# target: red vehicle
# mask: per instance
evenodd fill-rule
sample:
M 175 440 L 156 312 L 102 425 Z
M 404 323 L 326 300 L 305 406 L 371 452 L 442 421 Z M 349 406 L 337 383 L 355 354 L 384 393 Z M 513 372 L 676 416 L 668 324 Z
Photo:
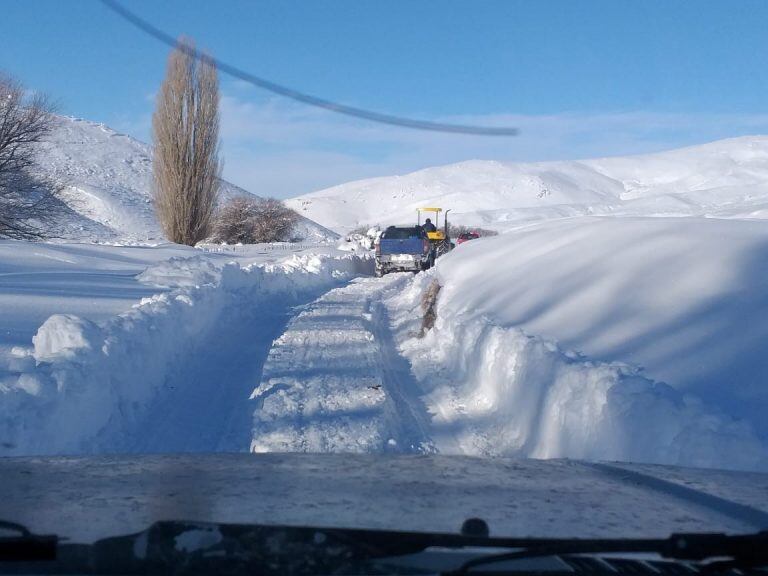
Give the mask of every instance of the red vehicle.
M 476 232 L 467 232 L 459 235 L 456 240 L 457 244 L 461 244 L 467 241 L 479 238 L 481 236 Z

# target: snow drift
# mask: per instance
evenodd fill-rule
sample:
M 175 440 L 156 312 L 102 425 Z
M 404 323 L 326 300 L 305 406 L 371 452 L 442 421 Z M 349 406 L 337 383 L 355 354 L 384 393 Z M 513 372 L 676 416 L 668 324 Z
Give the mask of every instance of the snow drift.
M 153 400 L 198 350 L 198 346 L 228 312 L 249 326 L 258 326 L 260 315 L 298 303 L 351 277 L 370 271 L 370 261 L 358 255 L 335 256 L 306 255 L 292 257 L 280 263 L 241 267 L 235 263 L 224 266 L 217 281 L 208 284 L 184 287 L 144 299 L 131 310 L 103 323 L 96 323 L 71 315 L 52 315 L 37 331 L 31 348 L 15 347 L 10 367 L 12 374 L 0 380 L 0 451 L 4 454 L 58 454 L 112 451 L 136 424 Z M 176 260 L 167 271 L 174 276 L 184 267 Z M 156 268 L 151 276 L 157 281 L 160 270 Z
M 439 453 L 626 461 L 737 469 L 768 469 L 768 451 L 746 422 L 734 419 L 699 399 L 646 377 L 636 368 L 625 364 L 593 361 L 543 338 L 531 336 L 516 327 L 502 326 L 475 310 L 457 308 L 456 303 L 471 287 L 457 285 L 458 279 L 440 270 L 448 289 L 441 291 L 435 326 L 421 338 L 417 327 L 422 295 L 433 280 L 434 273 L 421 274 L 409 289 L 386 301 L 400 338 L 400 351 L 410 360 L 412 369 L 422 388 L 422 399 L 432 415 L 432 440 Z M 481 286 L 487 277 L 474 284 Z
M 593 359 L 622 362 L 642 367 L 649 378 L 697 395 L 735 417 L 746 419 L 767 439 L 768 423 L 763 416 L 768 402 L 768 354 L 768 227 L 764 222 L 693 218 L 581 218 L 535 225 L 494 238 L 477 240 L 461 246 L 438 264 L 438 274 L 444 286 L 439 306 L 448 313 L 472 318 L 485 315 L 501 326 L 522 328 L 525 332 L 555 340 L 565 348 L 578 350 Z

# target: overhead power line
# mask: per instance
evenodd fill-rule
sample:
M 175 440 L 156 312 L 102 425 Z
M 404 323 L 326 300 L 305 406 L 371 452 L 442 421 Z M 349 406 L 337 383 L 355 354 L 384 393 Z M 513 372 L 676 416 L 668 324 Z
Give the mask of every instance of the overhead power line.
M 470 135 L 491 136 L 514 136 L 518 134 L 518 129 L 511 127 L 489 127 L 483 126 L 450 124 L 407 118 L 355 107 L 327 100 L 301 92 L 254 75 L 214 57 L 206 56 L 208 60 L 212 62 L 224 73 L 269 91 L 302 103 L 338 113 L 379 123 L 420 130 Z M 196 58 L 200 56 L 195 49 L 178 41 L 169 34 L 148 22 L 115 0 L 101 0 L 102 4 L 143 32 L 169 46 L 180 50 Z

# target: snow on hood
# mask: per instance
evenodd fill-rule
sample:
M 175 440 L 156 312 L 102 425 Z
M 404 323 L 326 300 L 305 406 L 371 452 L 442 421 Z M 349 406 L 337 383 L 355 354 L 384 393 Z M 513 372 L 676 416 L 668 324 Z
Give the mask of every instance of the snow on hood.
M 587 463 L 564 460 L 543 461 L 437 456 L 414 456 L 278 454 L 248 455 L 220 454 L 216 455 L 116 456 L 88 458 L 0 458 L 4 497 L 0 501 L 0 518 L 22 523 L 39 533 L 57 533 L 79 543 L 142 530 L 156 520 L 179 520 L 456 532 L 468 516 L 486 519 L 494 536 L 664 537 L 673 532 L 751 532 L 768 527 L 768 475 L 657 466 Z

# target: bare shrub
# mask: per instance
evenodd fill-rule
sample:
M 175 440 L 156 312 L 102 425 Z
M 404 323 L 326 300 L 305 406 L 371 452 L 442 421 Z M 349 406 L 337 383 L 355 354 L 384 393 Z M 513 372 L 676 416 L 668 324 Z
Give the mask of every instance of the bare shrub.
M 451 238 L 455 238 L 464 233 L 476 232 L 480 237 L 489 236 L 494 236 L 498 235 L 498 232 L 494 230 L 477 227 L 468 226 L 449 223 L 449 230 Z
M 20 83 L 14 79 L 0 73 L 0 238 L 7 238 L 31 240 L 44 238 L 50 235 L 62 210 L 63 205 L 59 198 L 61 186 L 49 178 L 33 172 L 37 145 L 45 139 L 53 128 L 55 120 L 52 103 L 44 96 L 39 94 L 28 96 Z
M 154 204 L 158 219 L 167 238 L 173 242 L 192 245 L 210 236 L 219 189 L 220 165 L 218 157 L 219 111 L 219 94 L 217 72 L 214 63 L 204 55 L 177 49 L 170 54 L 166 75 L 160 90 L 153 118 L 154 157 L 153 162 L 154 190 Z M 184 46 L 192 49 L 191 40 L 180 39 Z
M 357 235 L 366 236 L 371 229 L 377 229 L 380 225 L 370 225 L 362 224 L 349 231 L 348 236 Z
M 288 241 L 292 239 L 294 229 L 299 219 L 298 214 L 294 211 L 286 206 L 282 201 L 274 198 L 266 198 L 257 203 L 257 216 L 255 219 L 255 242 L 271 242 Z
M 240 243 L 262 243 L 288 241 L 293 239 L 295 226 L 299 218 L 298 214 L 293 210 L 287 207 L 282 201 L 272 198 L 263 199 L 238 197 L 227 202 L 220 210 L 217 217 L 214 235 L 215 241 L 231 244 Z
M 440 291 L 441 287 L 437 280 L 434 280 L 422 294 L 421 302 L 421 306 L 423 314 L 420 337 L 424 336 L 426 332 L 432 329 L 437 317 L 436 308 L 438 295 Z

